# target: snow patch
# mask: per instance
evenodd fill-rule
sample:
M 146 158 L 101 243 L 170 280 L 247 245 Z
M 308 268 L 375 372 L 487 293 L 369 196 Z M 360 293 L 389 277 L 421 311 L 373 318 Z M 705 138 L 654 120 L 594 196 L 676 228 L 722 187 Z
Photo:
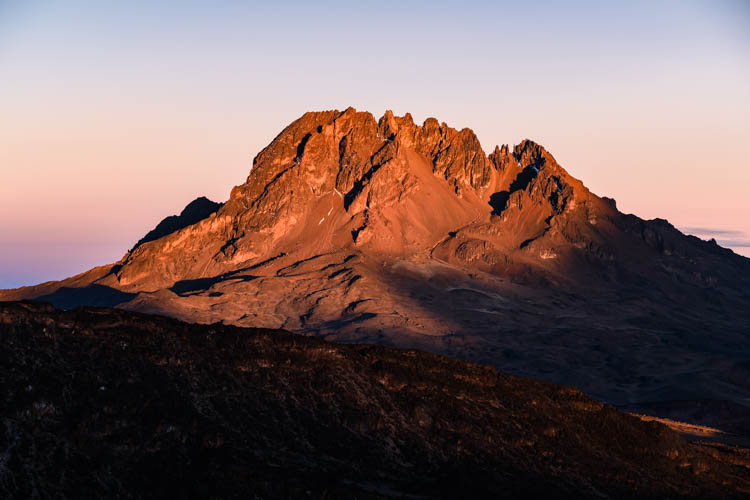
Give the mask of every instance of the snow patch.
M 543 249 L 545 250 L 540 251 L 540 257 L 545 260 L 557 258 L 557 254 L 553 251 L 548 249 Z

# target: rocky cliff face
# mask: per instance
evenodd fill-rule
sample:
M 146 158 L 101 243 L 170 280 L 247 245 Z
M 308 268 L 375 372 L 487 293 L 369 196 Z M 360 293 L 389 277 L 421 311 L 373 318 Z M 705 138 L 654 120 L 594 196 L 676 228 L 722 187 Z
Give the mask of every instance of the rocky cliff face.
M 388 498 L 739 498 L 750 494 L 749 457 L 689 443 L 659 423 L 645 422 L 588 398 L 575 389 L 500 374 L 492 368 L 420 352 L 361 345 L 345 346 L 270 330 L 244 329 L 221 325 L 190 325 L 167 318 L 109 309 L 81 309 L 62 313 L 42 304 L 0 303 L 0 457 L 0 496 L 4 498 Z
M 417 126 L 410 115 L 398 117 L 387 111 L 378 121 L 370 113 L 349 110 L 307 113 L 284 129 L 255 159 L 246 183 L 234 188 L 229 200 L 211 215 L 135 247 L 119 262 L 61 282 L 0 292 L 0 299 L 38 298 L 68 307 L 91 303 L 170 315 L 184 320 L 276 328 L 347 342 L 368 342 L 424 349 L 470 360 L 487 362 L 518 374 L 577 385 L 589 393 L 619 404 L 669 400 L 722 399 L 741 404 L 750 397 L 750 267 L 750 261 L 708 242 L 682 235 L 664 220 L 645 221 L 617 211 L 614 201 L 596 196 L 563 169 L 543 146 L 527 140 L 513 147 L 497 146 L 486 156 L 472 130 L 456 130 L 432 118 Z
M 233 190 L 229 202 L 212 218 L 129 254 L 114 274 L 118 285 L 146 291 L 169 286 L 180 280 L 202 278 L 256 264 L 263 260 L 294 252 L 301 259 L 348 248 L 405 259 L 431 251 L 442 238 L 463 230 L 466 237 L 456 235 L 438 250 L 443 257 L 497 262 L 500 253 L 509 254 L 545 234 L 568 210 L 573 216 L 564 220 L 613 216 L 615 211 L 569 176 L 542 147 L 528 140 L 516 146 L 511 154 L 507 145 L 486 156 L 471 129 L 458 131 L 429 118 L 422 126 L 415 125 L 410 115 L 396 117 L 389 111 L 377 122 L 371 114 L 349 109 L 343 112 L 307 113 L 287 127 L 271 144 L 257 155 L 247 181 Z M 482 233 L 482 246 L 466 241 L 474 231 Z M 537 251 L 549 258 L 555 251 L 542 244 Z M 456 248 L 464 243 L 457 255 Z

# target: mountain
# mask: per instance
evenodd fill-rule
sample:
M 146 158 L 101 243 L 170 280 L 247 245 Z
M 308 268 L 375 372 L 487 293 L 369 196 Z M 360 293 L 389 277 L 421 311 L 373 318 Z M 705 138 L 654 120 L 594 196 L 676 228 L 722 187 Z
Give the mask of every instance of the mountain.
M 573 385 L 588 394 L 613 404 L 634 406 L 728 402 L 746 408 L 750 398 L 750 261 L 714 243 L 683 235 L 665 220 L 648 221 L 618 211 L 614 200 L 595 195 L 569 174 L 542 145 L 526 140 L 513 147 L 497 146 L 487 156 L 471 129 L 456 130 L 432 118 L 417 126 L 409 114 L 399 117 L 388 111 L 379 119 L 351 108 L 344 111 L 310 112 L 293 122 L 256 156 L 246 182 L 232 189 L 230 199 L 214 212 L 211 206 L 192 224 L 175 223 L 136 244 L 119 262 L 58 282 L 0 292 L 0 300 L 37 299 L 68 308 L 80 305 L 99 305 L 167 315 L 187 321 L 282 329 L 341 342 L 370 343 L 420 349 L 493 365 L 509 373 Z
M 0 435 L 0 495 L 4 498 L 516 498 L 742 498 L 750 493 L 750 458 L 742 452 L 689 443 L 660 423 L 646 422 L 591 399 L 572 388 L 505 375 L 490 367 L 419 352 L 368 345 L 339 345 L 280 331 L 182 323 L 173 319 L 113 309 L 58 311 L 42 303 L 0 303 L 0 413 L 4 417 Z
M 199 197 L 188 204 L 179 215 L 168 216 L 136 243 L 133 250 L 144 243 L 158 239 L 198 222 L 208 217 L 217 211 L 223 205 L 210 200 L 205 197 Z

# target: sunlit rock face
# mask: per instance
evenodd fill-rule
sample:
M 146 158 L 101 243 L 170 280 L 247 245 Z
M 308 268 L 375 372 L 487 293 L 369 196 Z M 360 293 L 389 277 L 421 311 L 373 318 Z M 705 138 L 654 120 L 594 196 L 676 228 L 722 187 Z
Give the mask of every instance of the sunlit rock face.
M 544 147 L 527 139 L 515 146 L 497 146 L 487 155 L 470 129 L 456 130 L 431 117 L 418 126 L 409 114 L 399 117 L 388 111 L 380 118 L 350 108 L 344 111 L 308 112 L 289 125 L 254 160 L 246 182 L 234 188 L 228 201 L 193 223 L 136 246 L 118 262 L 60 282 L 0 292 L 0 299 L 37 298 L 69 307 L 79 304 L 112 305 L 127 309 L 160 313 L 195 322 L 278 328 L 344 342 L 367 342 L 421 349 L 492 364 L 513 373 L 576 385 L 589 394 L 620 404 L 653 401 L 715 399 L 742 402 L 750 398 L 750 271 L 750 261 L 708 242 L 685 236 L 664 220 L 645 221 L 619 212 L 613 200 L 596 196 L 569 174 Z

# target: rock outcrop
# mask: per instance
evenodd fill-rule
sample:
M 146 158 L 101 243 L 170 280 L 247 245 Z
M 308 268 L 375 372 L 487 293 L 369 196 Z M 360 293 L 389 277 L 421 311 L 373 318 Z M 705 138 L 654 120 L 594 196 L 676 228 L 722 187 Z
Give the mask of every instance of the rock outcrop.
M 175 215 L 169 216 L 162 220 L 154 229 L 150 231 L 140 240 L 136 244 L 133 248 L 134 249 L 146 242 L 156 240 L 196 223 L 208 217 L 217 211 L 223 205 L 210 200 L 205 197 L 199 197 L 188 204 L 179 215 Z

